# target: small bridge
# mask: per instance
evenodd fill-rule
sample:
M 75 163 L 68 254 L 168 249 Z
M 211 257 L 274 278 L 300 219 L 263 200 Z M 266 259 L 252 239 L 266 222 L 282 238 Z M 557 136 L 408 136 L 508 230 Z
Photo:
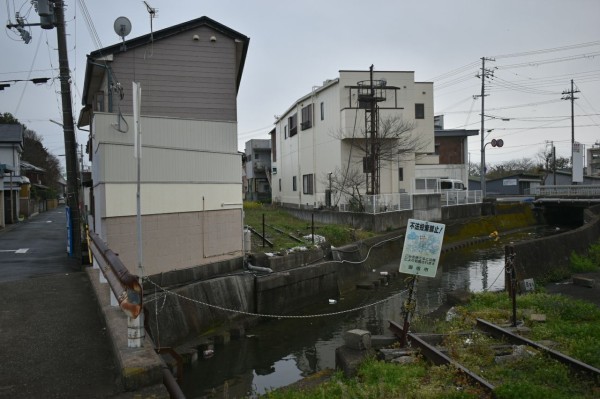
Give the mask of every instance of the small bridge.
M 535 196 L 535 204 L 544 209 L 544 215 L 549 223 L 555 224 L 578 225 L 583 224 L 583 209 L 593 205 L 600 204 L 600 185 L 571 185 L 567 186 L 552 185 L 550 186 L 541 186 L 531 190 L 531 194 Z

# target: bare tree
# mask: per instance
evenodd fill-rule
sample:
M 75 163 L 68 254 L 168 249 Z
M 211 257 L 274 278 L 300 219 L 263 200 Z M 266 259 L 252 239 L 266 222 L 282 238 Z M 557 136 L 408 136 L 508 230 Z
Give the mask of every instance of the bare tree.
M 363 130 L 360 138 L 353 138 L 351 142 L 354 151 L 365 156 L 361 167 L 372 174 L 372 169 L 371 165 L 375 165 L 375 172 L 378 177 L 381 169 L 393 162 L 401 162 L 414 154 L 417 157 L 424 153 L 429 142 L 423 138 L 414 134 L 415 124 L 404 120 L 398 116 L 390 116 L 380 119 L 376 137 L 369 137 Z M 357 177 L 362 176 L 364 189 L 368 189 L 366 182 L 366 173 L 360 173 L 358 165 L 350 165 L 351 159 L 348 159 L 347 172 L 342 174 L 346 176 L 345 181 L 349 181 L 347 176 Z M 341 140 L 347 138 L 343 132 L 337 132 L 334 137 Z M 373 194 L 378 194 L 380 191 L 378 180 Z M 351 168 L 355 170 L 350 172 Z
M 330 184 L 331 189 L 332 203 L 336 207 L 342 198 L 342 197 L 346 198 L 350 207 L 353 211 L 360 212 L 364 211 L 363 195 L 366 191 L 366 181 L 365 176 L 358 168 L 354 167 L 343 169 L 337 167 L 329 176 L 329 173 L 325 173 L 321 179 L 323 183 Z

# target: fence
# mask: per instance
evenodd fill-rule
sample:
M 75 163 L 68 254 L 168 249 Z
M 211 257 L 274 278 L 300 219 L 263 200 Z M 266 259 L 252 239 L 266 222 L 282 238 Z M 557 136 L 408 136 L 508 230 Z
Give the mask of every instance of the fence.
M 483 199 L 481 190 L 465 190 L 461 191 L 441 191 L 441 205 L 444 206 L 461 205 L 468 204 L 481 203 Z
M 531 196 L 532 195 L 547 197 L 596 197 L 600 196 L 600 185 L 569 185 L 567 186 L 551 185 L 549 186 L 540 186 L 530 189 Z
M 367 195 L 362 195 L 360 201 L 350 199 L 346 199 L 346 203 L 338 204 L 340 212 L 359 212 L 371 214 L 375 214 L 413 209 L 412 195 L 407 193 L 395 193 L 391 194 Z

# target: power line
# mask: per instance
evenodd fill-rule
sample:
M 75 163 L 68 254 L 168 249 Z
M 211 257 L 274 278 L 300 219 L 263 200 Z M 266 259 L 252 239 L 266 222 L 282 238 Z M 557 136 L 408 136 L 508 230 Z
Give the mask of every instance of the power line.
M 534 50 L 525 52 L 517 53 L 513 53 L 494 56 L 495 59 L 510 58 L 519 57 L 533 55 L 542 54 L 551 52 L 555 52 L 571 50 L 576 49 L 593 46 L 600 46 L 600 41 L 594 41 L 590 42 L 586 42 L 577 44 L 558 47 L 546 49 Z

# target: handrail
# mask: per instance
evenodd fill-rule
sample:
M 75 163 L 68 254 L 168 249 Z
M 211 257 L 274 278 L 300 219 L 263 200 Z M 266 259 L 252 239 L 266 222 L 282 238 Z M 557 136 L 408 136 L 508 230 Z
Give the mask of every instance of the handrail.
M 112 251 L 97 234 L 93 232 L 89 232 L 90 242 L 90 247 L 95 259 L 99 262 L 100 269 L 108 282 L 118 302 L 120 307 L 129 317 L 133 319 L 137 318 L 142 311 L 143 307 L 143 292 L 138 276 L 131 274 L 121 261 L 117 254 Z

